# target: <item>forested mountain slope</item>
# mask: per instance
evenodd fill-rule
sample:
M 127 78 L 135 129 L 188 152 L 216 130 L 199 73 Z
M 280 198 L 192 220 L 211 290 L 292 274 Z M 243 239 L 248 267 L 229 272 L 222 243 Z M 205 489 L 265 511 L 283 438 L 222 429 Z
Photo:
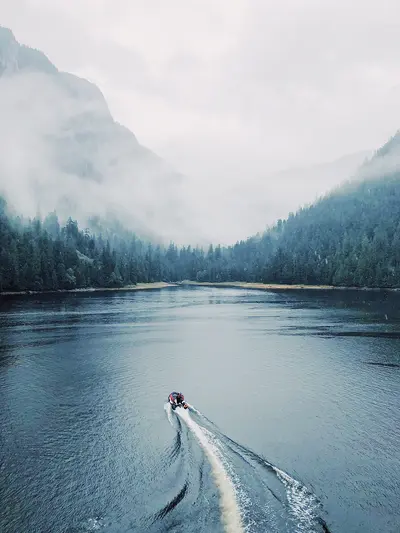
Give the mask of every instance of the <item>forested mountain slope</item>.
M 331 194 L 310 207 L 301 210 L 265 233 L 224 248 L 212 245 L 206 250 L 188 247 L 179 248 L 172 243 L 168 247 L 156 246 L 138 239 L 134 234 L 122 231 L 117 234 L 105 233 L 100 238 L 79 230 L 77 223 L 69 219 L 65 227 L 61 227 L 54 212 L 43 220 L 24 221 L 17 217 L 9 215 L 3 201 L 0 218 L 0 290 L 50 290 L 92 287 L 116 287 L 138 282 L 191 280 L 216 282 L 229 281 L 318 284 L 345 286 L 400 287 L 400 181 L 395 174 L 378 180 L 366 181 Z
M 44 290 L 120 286 L 132 283 L 164 280 L 227 281 L 250 281 L 284 283 L 329 284 L 344 286 L 400 287 L 400 135 L 396 134 L 363 165 L 353 180 L 262 233 L 228 247 L 210 245 L 208 249 L 157 245 L 148 241 L 157 235 L 172 236 L 178 226 L 183 233 L 190 217 L 180 200 L 179 192 L 182 177 L 170 170 L 164 162 L 140 145 L 132 133 L 114 121 L 99 90 L 89 82 L 59 71 L 41 52 L 19 45 L 10 31 L 0 27 L 0 136 L 2 144 L 0 163 L 0 189 L 6 192 L 16 213 L 11 213 L 4 200 L 0 198 L 0 290 Z M 140 239 L 133 233 L 122 229 L 124 221 L 129 219 L 138 232 L 146 235 L 147 240 Z M 39 205 L 45 218 L 20 218 L 16 215 L 35 212 Z M 74 221 L 82 211 L 87 216 L 83 227 Z M 104 224 L 102 216 L 112 216 L 114 230 Z M 82 230 L 90 220 L 90 231 Z

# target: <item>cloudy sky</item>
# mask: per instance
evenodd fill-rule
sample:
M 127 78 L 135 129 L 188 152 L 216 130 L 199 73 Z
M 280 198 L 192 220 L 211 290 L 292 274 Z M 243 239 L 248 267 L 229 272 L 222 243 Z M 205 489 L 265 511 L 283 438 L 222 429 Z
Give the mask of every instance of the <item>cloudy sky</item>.
M 308 186 L 293 185 L 297 173 L 288 173 L 283 187 L 273 186 L 278 180 L 275 171 L 332 161 L 345 155 L 380 147 L 400 126 L 400 6 L 397 0 L 274 0 L 33 0 L 0 0 L 1 24 L 12 29 L 18 41 L 40 49 L 61 69 L 88 78 L 100 87 L 115 119 L 129 127 L 143 143 L 190 177 L 191 191 L 205 202 L 208 193 L 226 191 L 232 205 L 243 197 L 247 183 L 260 184 L 271 192 L 271 217 L 281 216 L 280 212 L 312 199 L 335 180 L 316 179 Z

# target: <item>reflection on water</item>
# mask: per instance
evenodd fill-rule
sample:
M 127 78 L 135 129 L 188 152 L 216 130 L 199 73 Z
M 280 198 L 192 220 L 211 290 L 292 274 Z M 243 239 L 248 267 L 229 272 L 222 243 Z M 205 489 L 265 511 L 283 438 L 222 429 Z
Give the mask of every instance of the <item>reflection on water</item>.
M 400 360 L 399 341 L 400 295 L 392 292 L 338 291 L 281 291 L 272 293 L 231 289 L 197 288 L 174 288 L 155 292 L 98 293 L 11 297 L 0 300 L 0 497 L 3 502 L 0 527 L 2 533 L 55 531 L 73 533 L 93 531 L 115 532 L 158 531 L 194 532 L 223 531 L 220 487 L 213 470 L 219 462 L 234 487 L 245 531 L 295 532 L 392 533 L 399 532 L 400 462 L 398 447 L 400 435 Z M 180 389 L 195 409 L 190 414 L 192 422 L 181 420 L 177 414 L 167 415 L 163 407 L 169 391 Z

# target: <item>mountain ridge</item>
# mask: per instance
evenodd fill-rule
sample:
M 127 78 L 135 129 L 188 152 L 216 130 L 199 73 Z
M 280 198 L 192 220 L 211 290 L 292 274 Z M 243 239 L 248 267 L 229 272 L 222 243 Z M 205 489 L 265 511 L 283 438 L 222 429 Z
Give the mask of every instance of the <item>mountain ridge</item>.
M 88 80 L 60 70 L 41 51 L 19 44 L 11 30 L 0 26 L 0 112 L 3 118 L 0 128 L 0 136 L 5 142 L 4 159 L 0 163 L 0 191 L 18 211 L 34 217 L 38 210 L 45 212 L 56 210 L 63 221 L 72 216 L 84 225 L 94 216 L 117 218 L 124 224 L 145 237 L 151 237 L 161 241 L 170 239 L 185 240 L 190 228 L 182 196 L 182 186 L 185 178 L 151 150 L 141 145 L 133 132 L 113 119 L 101 90 Z

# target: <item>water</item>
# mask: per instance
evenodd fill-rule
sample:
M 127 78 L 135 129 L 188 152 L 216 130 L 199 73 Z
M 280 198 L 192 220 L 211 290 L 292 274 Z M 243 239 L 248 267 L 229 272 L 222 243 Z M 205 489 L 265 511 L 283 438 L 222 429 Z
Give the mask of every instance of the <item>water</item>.
M 163 532 L 396 533 L 400 532 L 400 340 L 400 295 L 389 293 L 303 291 L 272 293 L 231 289 L 177 288 L 151 292 L 95 293 L 3 298 L 0 308 L 0 533 L 88 533 Z M 171 390 L 182 390 L 192 408 L 171 412 L 165 401 Z

